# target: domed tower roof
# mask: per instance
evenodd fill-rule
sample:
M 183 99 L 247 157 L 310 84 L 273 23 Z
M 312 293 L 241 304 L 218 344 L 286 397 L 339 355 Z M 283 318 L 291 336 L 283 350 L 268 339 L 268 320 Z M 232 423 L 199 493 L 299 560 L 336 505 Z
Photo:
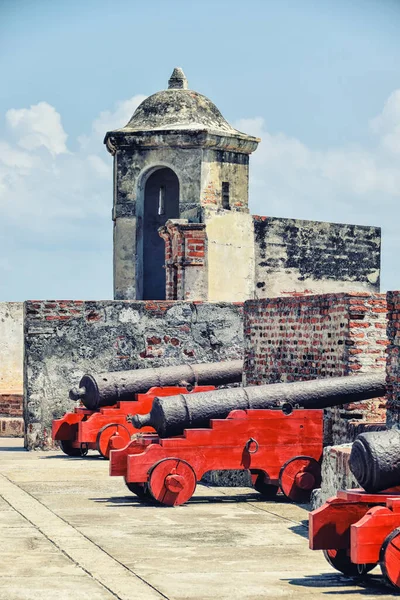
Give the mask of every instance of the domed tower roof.
M 186 131 L 190 132 L 201 131 L 223 136 L 232 136 L 236 138 L 244 138 L 258 143 L 259 139 L 240 132 L 232 127 L 225 119 L 213 102 L 203 95 L 188 88 L 188 82 L 181 68 L 175 68 L 169 80 L 168 89 L 156 93 L 148 97 L 140 104 L 127 124 L 123 128 L 107 133 L 106 140 L 108 135 L 117 133 L 134 134 L 141 132 L 179 132 Z

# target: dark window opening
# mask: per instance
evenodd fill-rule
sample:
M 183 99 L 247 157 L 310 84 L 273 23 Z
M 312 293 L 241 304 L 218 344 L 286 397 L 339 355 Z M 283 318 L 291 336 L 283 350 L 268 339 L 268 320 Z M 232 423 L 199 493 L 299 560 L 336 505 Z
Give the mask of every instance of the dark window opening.
M 225 209 L 230 210 L 230 202 L 229 183 L 227 182 L 222 182 L 222 207 Z
M 143 300 L 165 300 L 166 296 L 165 249 L 165 243 L 158 233 L 159 228 L 164 225 L 168 219 L 175 219 L 180 217 L 179 204 L 179 182 L 175 173 L 170 168 L 160 168 L 150 175 L 145 185 L 144 202 L 143 233 Z

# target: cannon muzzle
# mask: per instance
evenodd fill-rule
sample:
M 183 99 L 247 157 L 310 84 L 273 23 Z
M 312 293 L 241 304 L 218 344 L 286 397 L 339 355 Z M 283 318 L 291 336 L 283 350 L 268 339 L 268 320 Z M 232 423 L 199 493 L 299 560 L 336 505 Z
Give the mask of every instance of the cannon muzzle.
M 349 466 L 357 481 L 367 492 L 374 493 L 393 487 L 400 485 L 400 431 L 392 429 L 390 430 L 369 432 L 363 433 L 358 436 L 353 444 L 349 461 Z
M 185 428 L 208 427 L 210 419 L 226 418 L 233 409 L 256 409 L 280 407 L 289 415 L 294 406 L 306 408 L 325 408 L 382 396 L 386 394 L 385 373 L 351 376 L 290 383 L 274 384 L 242 388 L 233 388 L 199 393 L 191 395 L 178 395 L 165 398 L 158 397 L 154 399 L 151 412 L 146 415 L 136 415 L 132 420 L 133 425 L 139 429 L 145 425 L 153 426 L 160 437 L 169 437 L 182 434 Z
M 69 394 L 70 399 L 75 401 L 80 400 L 86 408 L 96 411 L 105 406 L 111 406 L 120 401 L 132 401 L 136 393 L 144 393 L 152 387 L 158 387 L 184 385 L 189 391 L 196 385 L 213 385 L 218 386 L 241 382 L 243 369 L 243 362 L 239 360 L 214 363 L 186 364 L 168 367 L 140 369 L 126 371 L 102 373 L 97 375 L 87 374 L 82 377 L 78 387 L 73 387 Z

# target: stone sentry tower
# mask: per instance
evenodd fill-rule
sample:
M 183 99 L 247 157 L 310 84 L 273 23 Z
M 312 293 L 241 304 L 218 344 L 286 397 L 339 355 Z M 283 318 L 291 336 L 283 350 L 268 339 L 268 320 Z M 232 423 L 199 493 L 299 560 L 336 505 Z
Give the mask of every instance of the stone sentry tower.
M 208 98 L 188 88 L 188 82 L 181 68 L 175 68 L 168 82 L 168 89 L 154 94 L 142 102 L 126 126 L 106 134 L 105 141 L 108 150 L 114 157 L 114 299 L 162 300 L 166 297 L 165 242 L 159 234 L 159 228 L 169 221 L 178 219 L 182 223 L 204 224 L 210 214 L 233 212 L 248 213 L 248 184 L 249 156 L 257 147 L 259 139 L 242 133 L 231 127 L 214 104 Z

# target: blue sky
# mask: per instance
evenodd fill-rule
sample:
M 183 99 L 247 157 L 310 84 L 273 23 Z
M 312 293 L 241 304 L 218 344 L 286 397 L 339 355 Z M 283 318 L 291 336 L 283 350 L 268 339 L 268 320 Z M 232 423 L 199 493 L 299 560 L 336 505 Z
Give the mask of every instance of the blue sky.
M 146 3 L 136 0 L 0 0 L 0 69 L 2 76 L 0 99 L 0 300 L 21 300 L 31 298 L 112 298 L 112 161 L 101 141 L 107 129 L 124 125 L 142 97 L 164 88 L 174 65 L 184 68 L 190 87 L 210 97 L 230 122 L 248 133 L 259 134 L 263 142 L 251 159 L 250 210 L 257 214 L 380 225 L 383 230 L 383 289 L 400 289 L 397 259 L 400 249 L 397 233 L 400 192 L 400 6 L 399 0 L 150 0 Z

